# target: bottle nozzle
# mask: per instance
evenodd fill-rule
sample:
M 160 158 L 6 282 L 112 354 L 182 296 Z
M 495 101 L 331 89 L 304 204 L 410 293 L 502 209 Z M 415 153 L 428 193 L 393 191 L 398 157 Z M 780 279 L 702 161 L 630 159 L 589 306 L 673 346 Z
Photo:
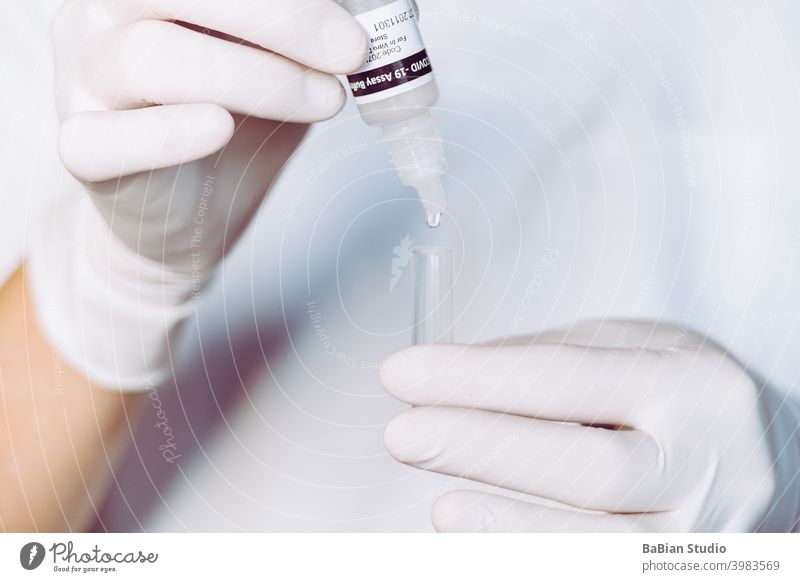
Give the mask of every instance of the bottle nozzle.
M 383 139 L 389 147 L 392 161 L 403 183 L 415 187 L 426 211 L 428 227 L 435 228 L 439 226 L 446 203 L 446 199 L 441 177 L 447 170 L 443 144 L 431 114 L 427 112 L 399 123 L 383 127 Z
M 446 203 L 446 199 L 441 178 L 438 176 L 434 176 L 414 185 L 427 215 L 426 223 L 431 228 L 436 228 L 441 224 L 442 216 L 444 212 Z

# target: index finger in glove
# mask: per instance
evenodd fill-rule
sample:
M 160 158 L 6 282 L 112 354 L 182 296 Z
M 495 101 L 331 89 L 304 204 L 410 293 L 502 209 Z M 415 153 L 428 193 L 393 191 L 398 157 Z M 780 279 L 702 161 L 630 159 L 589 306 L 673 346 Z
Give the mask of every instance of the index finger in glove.
M 466 346 L 444 345 L 418 346 L 401 351 L 385 361 L 381 368 L 381 380 L 387 391 L 398 399 L 416 406 L 458 406 L 510 413 L 533 418 L 600 424 L 635 425 L 636 414 L 642 408 L 647 397 L 643 384 L 643 370 L 657 369 L 660 354 L 639 350 L 612 350 L 560 344 L 533 344 L 506 346 Z
M 91 80 L 91 89 L 108 109 L 131 109 L 150 104 L 171 105 L 190 103 L 216 104 L 232 112 L 261 118 L 299 122 L 319 121 L 335 115 L 345 103 L 344 92 L 340 82 L 332 75 L 309 69 L 280 55 L 249 46 L 231 43 L 213 36 L 201 34 L 177 24 L 153 20 L 135 22 L 125 27 L 110 47 L 106 58 Z M 89 108 L 87 104 L 78 103 L 64 108 L 66 113 Z
M 117 3 L 116 10 L 125 10 L 121 16 L 129 20 L 159 20 L 182 21 L 224 33 L 270 50 L 311 68 L 334 74 L 350 73 L 362 65 L 366 58 L 367 40 L 363 26 L 346 11 L 332 0 L 196 0 L 189 2 L 182 0 L 141 0 L 133 3 Z

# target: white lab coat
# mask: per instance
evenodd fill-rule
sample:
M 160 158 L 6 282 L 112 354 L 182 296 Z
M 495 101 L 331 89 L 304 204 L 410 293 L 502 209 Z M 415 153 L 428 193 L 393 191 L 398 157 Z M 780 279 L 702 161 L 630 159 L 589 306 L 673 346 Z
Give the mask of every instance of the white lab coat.
M 651 5 L 626 2 L 425 0 L 423 29 L 443 93 L 436 115 L 447 143 L 449 214 L 441 232 L 428 232 L 413 192 L 399 185 L 384 150 L 350 105 L 339 117 L 315 128 L 292 161 L 246 237 L 226 262 L 196 321 L 187 327 L 179 379 L 146 403 L 133 447 L 100 514 L 97 529 L 162 531 L 428 531 L 431 501 L 449 489 L 486 487 L 405 467 L 390 459 L 383 446 L 383 426 L 406 406 L 383 394 L 375 369 L 381 358 L 409 344 L 411 294 L 407 267 L 392 289 L 394 250 L 407 235 L 417 244 L 447 244 L 457 250 L 456 339 L 462 343 L 531 332 L 589 317 L 658 318 L 697 328 L 728 347 L 746 365 L 786 391 L 798 384 L 800 293 L 800 200 L 796 193 L 800 130 L 797 22 L 800 10 L 790 3 L 662 2 Z M 46 20 L 57 0 L 21 4 L 16 0 L 0 0 L 17 17 L 2 23 L 3 90 L 0 96 L 3 274 L 20 260 L 27 229 L 62 180 L 54 150 L 56 127 L 51 105 Z M 156 424 L 165 419 L 175 436 L 169 444 Z M 29 22 L 19 35 L 5 34 L 10 22 Z M 180 456 L 171 464 L 163 459 L 165 445 Z

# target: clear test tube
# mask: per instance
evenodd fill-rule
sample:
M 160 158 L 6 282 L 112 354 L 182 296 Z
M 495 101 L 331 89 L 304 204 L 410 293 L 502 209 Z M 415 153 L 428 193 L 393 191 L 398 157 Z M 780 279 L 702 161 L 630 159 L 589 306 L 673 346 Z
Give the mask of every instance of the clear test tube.
M 414 317 L 413 340 L 414 345 L 441 343 L 453 343 L 453 251 L 447 248 L 433 247 L 414 247 L 412 251 L 413 287 L 414 291 Z

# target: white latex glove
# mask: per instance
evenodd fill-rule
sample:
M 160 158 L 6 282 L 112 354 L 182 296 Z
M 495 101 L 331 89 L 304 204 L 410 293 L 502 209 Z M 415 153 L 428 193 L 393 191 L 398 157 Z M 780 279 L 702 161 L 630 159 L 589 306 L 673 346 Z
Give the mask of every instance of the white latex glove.
M 444 345 L 414 347 L 390 357 L 381 369 L 382 380 L 389 393 L 416 407 L 392 420 L 386 431 L 386 447 L 397 460 L 422 469 L 471 479 L 538 498 L 453 490 L 437 500 L 432 511 L 434 526 L 444 532 L 577 531 L 790 531 L 797 527 L 800 510 L 798 415 L 792 405 L 755 381 L 723 350 L 685 329 L 649 323 L 585 323 L 565 331 L 507 340 L 492 346 L 471 347 Z
M 66 167 L 77 181 L 60 200 L 29 251 L 29 279 L 43 329 L 67 360 L 103 387 L 140 390 L 171 375 L 168 343 L 181 321 L 194 311 L 191 301 L 245 229 L 282 167 L 305 133 L 305 123 L 326 119 L 337 113 L 346 101 L 343 87 L 334 75 L 355 71 L 366 59 L 366 37 L 360 24 L 332 0 L 124 0 L 68 0 L 59 12 L 52 32 L 56 59 L 57 105 L 61 120 L 60 153 Z

